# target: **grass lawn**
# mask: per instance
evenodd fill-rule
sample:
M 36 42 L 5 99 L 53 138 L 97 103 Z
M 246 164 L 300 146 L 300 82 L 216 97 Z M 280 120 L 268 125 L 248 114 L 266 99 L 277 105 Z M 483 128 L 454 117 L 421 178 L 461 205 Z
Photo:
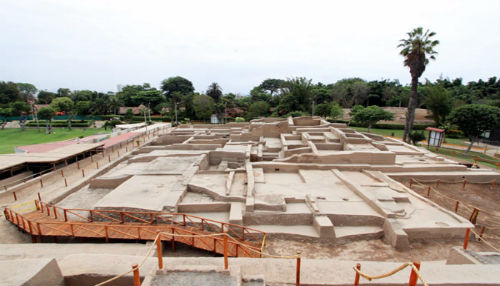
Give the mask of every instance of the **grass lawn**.
M 17 146 L 44 143 L 65 140 L 81 136 L 88 136 L 100 133 L 110 133 L 110 130 L 105 131 L 104 128 L 87 128 L 84 132 L 82 128 L 74 128 L 70 131 L 66 128 L 52 128 L 52 134 L 45 134 L 45 128 L 41 128 L 40 134 L 36 128 L 26 128 L 24 132 L 19 128 L 0 129 L 0 154 L 14 153 L 14 147 Z
M 483 154 L 483 153 L 471 151 L 466 155 L 464 151 L 460 151 L 442 147 L 436 152 L 434 148 L 429 148 L 430 151 L 470 162 L 474 162 L 474 157 L 478 157 L 486 160 L 491 162 L 478 161 L 478 164 L 490 167 L 496 169 L 496 164 L 499 160 L 490 156 Z M 376 129 L 372 128 L 371 133 L 387 136 L 392 136 L 393 132 L 395 137 L 402 137 L 405 130 L 389 129 Z M 447 138 L 446 143 L 454 144 L 464 146 L 468 146 L 467 139 L 463 138 L 455 139 L 457 138 Z M 367 132 L 367 128 L 361 127 L 349 127 L 360 132 Z M 421 147 L 426 147 L 425 145 Z
M 443 154 L 444 155 L 467 161 L 472 163 L 474 162 L 474 158 L 477 157 L 478 159 L 478 164 L 487 166 L 491 168 L 496 169 L 496 162 L 499 162 L 499 159 L 490 156 L 482 153 L 478 152 L 471 151 L 467 153 L 460 151 L 455 150 L 441 147 L 437 152 L 435 150 L 435 148 L 430 148 L 429 150 L 435 153 Z M 487 161 L 488 162 L 482 161 L 480 160 L 483 159 Z
M 398 129 L 378 129 L 372 128 L 370 132 L 376 134 L 387 136 L 393 136 L 402 138 L 403 136 L 404 130 Z M 464 142 L 468 142 L 468 139 L 464 138 L 445 138 L 445 143 L 448 143 L 463 146 L 468 146 L 469 144 Z M 367 128 L 363 127 L 349 127 L 360 132 L 367 132 Z M 423 132 L 425 133 L 426 137 L 428 136 L 428 131 Z M 394 135 L 391 134 L 394 133 Z

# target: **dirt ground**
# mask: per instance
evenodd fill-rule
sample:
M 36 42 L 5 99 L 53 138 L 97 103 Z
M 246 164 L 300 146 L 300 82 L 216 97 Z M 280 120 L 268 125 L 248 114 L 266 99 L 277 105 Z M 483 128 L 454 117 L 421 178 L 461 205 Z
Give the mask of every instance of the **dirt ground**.
M 380 121 L 386 123 L 395 123 L 404 124 L 406 119 L 405 114 L 406 116 L 407 108 L 405 107 L 383 107 L 383 109 L 392 112 L 394 115 L 394 119 L 390 121 Z M 415 112 L 415 123 L 432 123 L 434 122 L 429 112 L 425 109 L 417 108 Z M 343 120 L 349 120 L 350 118 L 349 111 L 350 113 L 350 108 L 344 108 Z
M 302 256 L 306 258 L 334 258 L 346 260 L 396 261 L 433 260 L 446 260 L 452 247 L 464 245 L 462 239 L 426 241 L 414 241 L 410 243 L 410 251 L 396 251 L 392 246 L 385 244 L 382 240 L 358 241 L 342 245 L 335 245 L 323 243 L 314 243 L 272 239 L 267 242 L 266 251 L 276 255 L 293 255 L 298 250 L 302 250 Z M 464 190 L 461 183 L 447 184 L 441 183 L 436 190 L 455 199 L 451 200 L 432 192 L 430 199 L 449 210 L 454 211 L 456 200 L 459 200 L 469 205 L 478 207 L 485 211 L 480 211 L 477 219 L 475 232 L 480 233 L 482 226 L 487 226 L 483 236 L 488 241 L 500 249 L 500 229 L 490 229 L 500 224 L 500 187 L 496 186 L 492 190 L 491 185 L 481 184 L 467 184 Z M 475 251 L 495 251 L 482 241 L 478 241 L 475 235 L 471 234 L 468 249 Z M 420 187 L 413 183 L 412 189 L 421 195 L 425 197 L 427 193 L 427 187 Z M 458 214 L 469 219 L 471 211 L 462 206 L 459 206 Z M 409 182 L 404 182 L 407 187 Z M 435 186 L 435 184 L 427 184 L 428 185 Z

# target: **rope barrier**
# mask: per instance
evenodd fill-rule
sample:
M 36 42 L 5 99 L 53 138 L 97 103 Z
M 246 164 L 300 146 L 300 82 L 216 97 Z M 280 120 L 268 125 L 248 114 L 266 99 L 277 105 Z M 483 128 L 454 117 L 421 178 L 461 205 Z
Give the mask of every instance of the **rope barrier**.
M 471 229 L 471 232 L 475 234 L 477 238 L 481 237 L 480 240 L 481 241 L 483 242 L 492 248 L 496 251 L 500 253 L 500 249 L 497 248 L 491 244 L 491 243 L 484 239 L 484 235 L 482 236 L 475 231 L 476 230 Z
M 433 190 L 437 195 L 441 196 L 450 200 L 456 201 L 455 210 L 456 213 L 458 210 L 458 204 L 460 203 L 466 209 L 473 212 L 472 213 L 471 218 L 471 222 L 475 224 L 476 223 L 476 219 L 479 211 L 481 211 L 493 217 L 493 220 L 500 220 L 498 217 L 490 212 L 475 206 L 470 205 L 462 201 L 456 200 L 446 195 L 434 188 L 430 186 L 426 186 L 421 183 L 423 182 L 412 178 L 411 181 L 417 183 L 419 187 L 424 187 L 422 188 L 428 187 L 428 193 L 429 195 L 429 190 Z M 483 227 L 487 228 L 489 230 L 498 230 L 500 229 L 500 225 L 494 224 L 490 224 L 492 225 L 484 225 Z
M 353 267 L 354 271 L 360 275 L 361 276 L 370 281 L 384 278 L 389 277 L 399 272 L 409 266 L 411 266 L 411 267 L 418 277 L 422 282 L 424 286 L 428 286 L 428 285 L 421 275 L 419 270 L 415 265 L 413 262 L 407 262 L 389 272 L 385 273 L 384 274 L 375 276 L 369 275 L 363 272 L 355 267 Z
M 451 197 L 446 195 L 434 188 L 430 186 L 431 190 L 440 195 L 451 200 L 455 201 L 459 201 L 461 205 L 463 205 L 471 210 L 472 210 L 476 209 L 480 211 L 488 214 L 494 218 L 500 220 L 500 218 L 490 212 L 479 207 L 468 204 L 462 201 L 457 200 Z M 415 179 L 411 179 L 418 184 L 420 184 L 421 187 L 427 187 L 419 181 Z
M 224 232 L 225 233 L 218 233 L 202 235 L 186 235 L 169 233 L 163 232 L 159 232 L 151 245 L 148 249 L 142 261 L 135 267 L 131 269 L 116 276 L 94 285 L 95 286 L 101 286 L 111 282 L 124 276 L 143 266 L 147 259 L 150 255 L 154 248 L 157 244 L 158 239 L 161 239 L 161 236 L 182 237 L 206 237 L 225 236 L 232 240 L 236 243 L 240 245 L 245 245 L 228 234 Z M 262 251 L 257 251 L 251 248 L 246 248 L 249 250 L 267 257 L 278 258 L 295 259 L 300 257 L 300 255 L 286 256 L 280 256 L 267 254 Z

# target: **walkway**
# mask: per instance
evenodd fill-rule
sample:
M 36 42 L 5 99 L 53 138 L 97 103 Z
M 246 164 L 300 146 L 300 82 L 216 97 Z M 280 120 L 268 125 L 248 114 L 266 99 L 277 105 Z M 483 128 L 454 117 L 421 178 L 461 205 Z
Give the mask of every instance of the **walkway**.
M 171 241 L 173 246 L 178 242 L 197 248 L 220 254 L 224 254 L 224 244 L 227 243 L 228 256 L 251 257 L 260 257 L 260 252 L 265 239 L 265 233 L 257 230 L 238 225 L 221 222 L 191 215 L 175 213 L 147 212 L 116 211 L 110 210 L 65 209 L 34 200 L 37 211 L 22 214 L 8 208 L 4 210 L 6 219 L 17 226 L 21 230 L 31 235 L 32 241 L 36 242 L 38 237 L 41 241 L 43 237 L 63 237 L 102 238 L 107 242 L 111 239 L 142 240 L 154 240 L 159 232 L 174 234 L 173 236 L 163 235 L 162 240 Z M 224 239 L 222 232 L 229 234 L 232 239 Z

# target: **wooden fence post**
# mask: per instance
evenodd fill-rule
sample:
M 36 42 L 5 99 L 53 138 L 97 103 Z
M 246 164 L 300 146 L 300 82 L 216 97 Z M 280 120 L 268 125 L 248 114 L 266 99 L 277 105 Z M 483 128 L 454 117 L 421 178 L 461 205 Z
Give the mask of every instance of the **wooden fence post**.
M 140 286 L 141 282 L 140 283 L 140 278 L 139 269 L 137 264 L 136 264 L 132 266 L 133 270 L 134 284 L 134 286 Z
M 297 251 L 296 266 L 296 286 L 299 286 L 300 284 L 300 277 L 301 259 L 301 252 L 299 251 Z
M 228 269 L 228 255 L 227 257 L 228 253 L 227 254 L 228 246 L 228 239 L 227 234 L 224 234 L 224 241 L 223 239 L 224 243 L 224 269 Z
M 416 273 L 414 268 L 412 266 L 412 269 L 409 280 L 409 286 L 415 286 L 417 285 L 418 277 L 417 273 Z M 413 262 L 413 263 L 418 270 L 420 270 L 420 262 L 418 261 Z
M 468 245 L 470 233 L 470 229 L 468 228 L 467 227 L 464 239 L 463 248 L 465 250 L 466 250 Z
M 157 239 L 156 243 L 157 245 L 157 249 L 158 263 L 158 267 L 160 270 L 163 269 L 162 245 L 161 237 L 160 235 Z
M 359 284 L 360 276 L 358 272 L 356 272 L 354 284 L 354 286 L 358 286 Z M 357 263 L 356 268 L 358 270 L 362 269 L 361 268 L 361 267 L 360 263 Z

